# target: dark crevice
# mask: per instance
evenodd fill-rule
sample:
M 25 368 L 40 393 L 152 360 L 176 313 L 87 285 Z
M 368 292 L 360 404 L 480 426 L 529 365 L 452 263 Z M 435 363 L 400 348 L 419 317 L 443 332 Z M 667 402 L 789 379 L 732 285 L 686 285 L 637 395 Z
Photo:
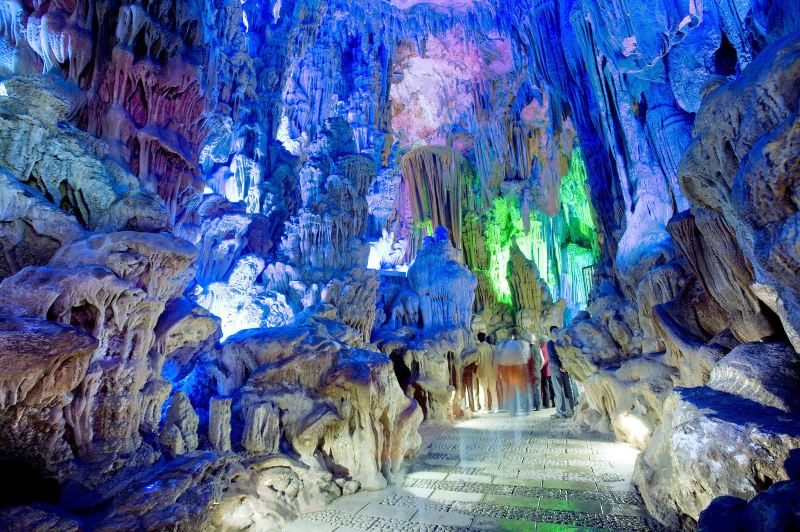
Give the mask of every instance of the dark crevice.
M 722 32 L 722 41 L 719 48 L 714 55 L 714 65 L 717 74 L 725 76 L 733 76 L 737 74 L 738 55 L 735 49 L 725 33 L 726 32 Z
M 45 503 L 54 504 L 58 502 L 61 491 L 61 487 L 56 479 L 49 477 L 38 468 L 23 460 L 5 459 L 0 461 L 0 475 L 5 481 L 0 484 L 0 508 L 37 503 Z

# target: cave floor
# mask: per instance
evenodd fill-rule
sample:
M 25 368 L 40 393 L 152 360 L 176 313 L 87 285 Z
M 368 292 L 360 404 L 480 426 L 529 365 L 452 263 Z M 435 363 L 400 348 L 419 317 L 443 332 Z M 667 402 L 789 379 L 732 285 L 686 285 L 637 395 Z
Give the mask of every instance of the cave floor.
M 290 531 L 343 532 L 354 530 L 416 531 L 505 530 L 517 531 L 594 530 L 657 530 L 662 529 L 647 513 L 640 497 L 630 482 L 638 450 L 602 436 L 575 433 L 564 420 L 550 418 L 554 409 L 547 409 L 528 416 L 511 418 L 506 413 L 481 415 L 453 426 L 423 426 L 423 449 L 420 457 L 410 463 L 397 483 L 379 492 L 362 492 L 338 499 L 326 510 L 306 515 L 289 526 Z

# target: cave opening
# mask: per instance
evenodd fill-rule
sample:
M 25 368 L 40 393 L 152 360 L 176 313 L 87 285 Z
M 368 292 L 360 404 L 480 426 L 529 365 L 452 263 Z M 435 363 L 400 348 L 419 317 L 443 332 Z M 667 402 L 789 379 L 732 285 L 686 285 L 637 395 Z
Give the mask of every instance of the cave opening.
M 133 61 L 136 62 L 147 58 L 148 54 L 148 49 L 147 40 L 146 29 L 142 28 L 136 36 L 134 37 L 133 42 L 132 50 L 133 56 Z
M 737 52 L 724 30 L 722 33 L 720 46 L 714 54 L 714 63 L 717 73 L 724 76 L 732 76 L 736 74 L 739 61 Z
M 99 310 L 93 305 L 85 301 L 83 304 L 73 307 L 70 311 L 70 325 L 72 325 L 80 328 L 91 334 L 95 331 L 99 316 Z
M 800 13 L 789 0 L 714 2 L 526 0 L 157 0 L 97 2 L 0 2 L 1 19 L 14 30 L 0 32 L 0 370 L 0 530 L 78 530 L 557 529 L 568 527 L 645 530 L 797 529 L 798 472 L 788 457 L 800 446 L 800 317 L 797 141 L 800 103 Z
M 407 393 L 407 391 L 412 383 L 412 378 L 414 374 L 411 368 L 407 366 L 404 360 L 404 354 L 402 350 L 396 350 L 391 353 L 390 357 L 392 361 L 394 369 L 394 373 L 402 390 Z
M 57 504 L 62 490 L 58 480 L 42 472 L 41 468 L 33 465 L 28 461 L 21 459 L 2 459 L 0 463 L 0 475 L 6 480 L 0 488 L 0 508 L 4 508 L 38 503 Z

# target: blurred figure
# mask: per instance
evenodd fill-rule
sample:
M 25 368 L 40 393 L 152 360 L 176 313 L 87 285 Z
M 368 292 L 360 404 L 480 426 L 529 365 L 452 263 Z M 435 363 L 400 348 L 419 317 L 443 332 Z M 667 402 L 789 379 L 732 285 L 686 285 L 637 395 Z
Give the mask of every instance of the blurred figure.
M 464 393 L 462 409 L 468 409 L 474 412 L 479 411 L 479 391 L 477 377 L 477 362 L 471 362 L 464 367 L 462 375 L 462 387 Z M 476 358 L 478 354 L 476 350 L 471 358 Z
M 541 372 L 541 390 L 544 408 L 552 408 L 555 406 L 554 397 L 554 389 L 551 376 L 551 371 L 547 346 L 547 337 L 543 336 L 544 343 L 540 346 L 543 358 L 543 364 Z
M 478 352 L 477 369 L 477 375 L 479 395 L 479 402 L 481 410 L 493 410 L 496 414 L 499 410 L 499 399 L 497 393 L 497 374 L 494 357 L 494 349 L 492 345 L 487 342 L 486 334 L 480 332 L 478 336 L 479 343 L 477 348 Z
M 528 380 L 530 387 L 529 393 L 532 397 L 531 405 L 534 411 L 539 411 L 542 407 L 542 399 L 541 376 L 542 369 L 544 364 L 543 355 L 539 347 L 536 337 L 532 334 L 526 331 L 524 338 L 529 345 L 531 355 L 528 362 Z
M 550 339 L 547 343 L 547 348 L 552 376 L 554 392 L 556 411 L 553 417 L 560 418 L 565 418 L 572 417 L 573 413 L 573 405 L 574 401 L 572 392 L 572 388 L 569 375 L 562 365 L 553 339 L 558 332 L 558 328 L 554 326 L 550 330 Z
M 527 367 L 530 356 L 530 347 L 528 343 L 518 339 L 518 332 L 513 328 L 510 338 L 504 341 L 500 348 L 500 351 L 496 360 L 498 368 L 498 377 L 502 385 L 505 406 L 511 417 L 520 413 L 524 415 L 530 410 L 529 387 L 529 380 L 527 374 Z
M 573 412 L 575 412 L 578 405 L 580 401 L 580 397 L 582 392 L 577 380 L 573 378 L 569 374 L 570 389 L 571 393 L 570 400 Z

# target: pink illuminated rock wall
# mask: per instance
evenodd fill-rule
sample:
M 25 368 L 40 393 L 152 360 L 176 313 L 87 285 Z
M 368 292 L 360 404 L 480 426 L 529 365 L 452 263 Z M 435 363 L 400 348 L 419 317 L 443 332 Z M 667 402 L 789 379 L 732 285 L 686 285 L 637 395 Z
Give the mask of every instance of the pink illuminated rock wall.
M 775 408 L 795 423 L 798 332 L 796 162 L 799 17 L 790 2 L 655 0 L 392 0 L 8 0 L 0 5 L 0 384 L 0 442 L 4 459 L 24 463 L 33 476 L 54 478 L 60 492 L 47 509 L 33 508 L 37 494 L 22 494 L 17 508 L 0 512 L 0 521 L 70 523 L 118 529 L 275 529 L 343 494 L 385 486 L 418 449 L 421 417 L 449 421 L 467 413 L 469 392 L 461 376 L 474 359 L 478 331 L 501 340 L 516 326 L 540 336 L 572 319 L 557 337 L 564 364 L 586 390 L 575 427 L 604 431 L 644 449 L 636 477 L 647 506 L 665 525 L 692 527 L 704 505 L 725 491 L 747 498 L 787 473 L 779 462 L 796 443 L 796 432 L 768 421 Z M 728 475 L 704 467 L 729 444 L 745 457 Z M 681 433 L 704 442 L 702 451 L 682 443 Z M 724 419 L 709 417 L 707 405 L 718 407 Z M 762 447 L 761 427 L 774 439 Z

